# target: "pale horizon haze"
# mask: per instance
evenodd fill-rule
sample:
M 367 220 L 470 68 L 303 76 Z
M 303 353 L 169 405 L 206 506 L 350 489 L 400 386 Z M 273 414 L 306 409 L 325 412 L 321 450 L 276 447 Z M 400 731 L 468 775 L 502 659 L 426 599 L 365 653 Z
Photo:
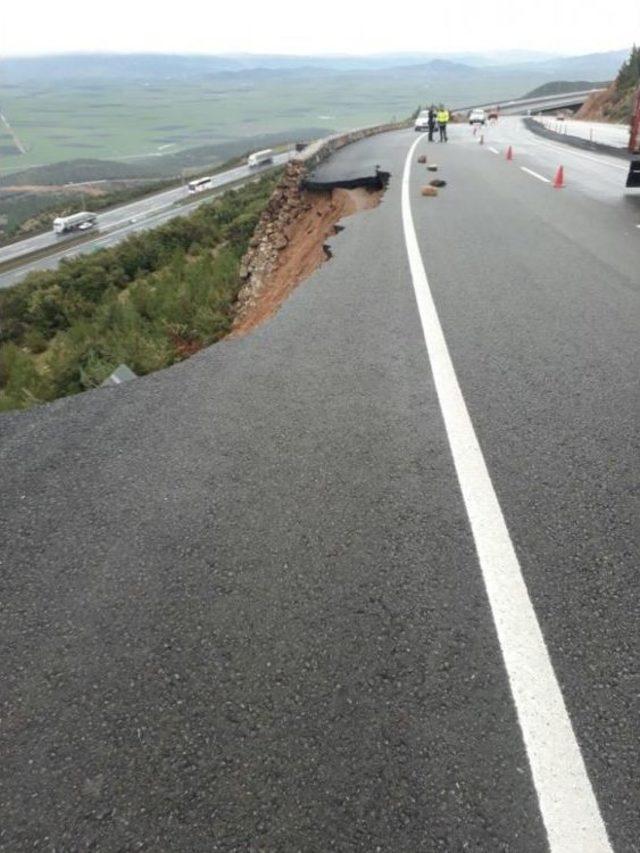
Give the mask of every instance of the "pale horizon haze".
M 242 3 L 206 6 L 195 0 L 184 0 L 177 6 L 164 7 L 158 3 L 117 0 L 100 6 L 81 0 L 67 0 L 63 5 L 34 0 L 29 3 L 9 5 L 3 12 L 0 33 L 0 56 L 32 55 L 73 52 L 115 52 L 182 53 L 355 54 L 414 52 L 449 53 L 506 50 L 531 50 L 568 55 L 600 52 L 625 48 L 640 41 L 640 0 L 618 0 L 613 15 L 611 4 L 597 0 L 586 5 L 582 0 L 538 0 L 537 4 L 491 0 L 481 3 L 462 0 L 439 8 L 421 7 L 407 0 L 395 0 L 384 13 L 368 5 L 337 0 L 322 0 L 316 16 L 309 14 L 309 7 L 292 0 L 246 1 Z

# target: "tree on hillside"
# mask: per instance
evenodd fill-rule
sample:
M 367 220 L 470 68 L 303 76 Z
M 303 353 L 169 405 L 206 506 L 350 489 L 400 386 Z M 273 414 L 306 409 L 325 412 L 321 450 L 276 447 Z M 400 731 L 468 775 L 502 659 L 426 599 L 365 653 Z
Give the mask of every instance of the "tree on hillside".
M 621 67 L 616 78 L 616 89 L 621 93 L 625 92 L 630 89 L 635 89 L 640 83 L 640 48 L 634 44 L 629 57 Z

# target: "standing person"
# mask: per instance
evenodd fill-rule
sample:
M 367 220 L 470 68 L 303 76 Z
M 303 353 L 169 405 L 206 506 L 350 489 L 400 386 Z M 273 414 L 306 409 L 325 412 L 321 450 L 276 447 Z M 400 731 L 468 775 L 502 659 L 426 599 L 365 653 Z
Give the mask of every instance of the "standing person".
M 441 104 L 437 113 L 437 119 L 440 137 L 439 142 L 448 142 L 447 131 L 447 126 L 450 119 L 450 112 Z
M 428 112 L 428 141 L 433 143 L 433 135 L 435 131 L 436 127 L 436 113 L 435 106 L 432 104 Z

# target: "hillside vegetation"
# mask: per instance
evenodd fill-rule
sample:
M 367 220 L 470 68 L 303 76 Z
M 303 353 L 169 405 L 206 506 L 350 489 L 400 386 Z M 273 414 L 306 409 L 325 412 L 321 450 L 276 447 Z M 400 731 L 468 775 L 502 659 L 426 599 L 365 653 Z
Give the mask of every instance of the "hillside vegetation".
M 596 119 L 624 124 L 629 124 L 635 92 L 640 84 L 640 48 L 634 45 L 628 58 L 620 68 L 615 79 L 606 92 L 591 96 L 577 114 L 578 118 Z
M 188 217 L 177 218 L 159 228 L 130 237 L 118 246 L 63 262 L 57 270 L 33 273 L 21 284 L 0 294 L 0 411 L 21 408 L 99 386 L 122 361 L 139 375 L 165 367 L 220 339 L 228 332 L 233 318 L 233 308 L 240 285 L 238 267 L 263 208 L 279 177 L 276 172 L 199 208 Z
M 598 82 L 581 80 L 573 81 L 560 80 L 543 84 L 527 93 L 524 97 L 531 98 L 550 96 L 567 92 L 573 92 L 595 88 L 603 88 L 609 86 L 610 81 Z

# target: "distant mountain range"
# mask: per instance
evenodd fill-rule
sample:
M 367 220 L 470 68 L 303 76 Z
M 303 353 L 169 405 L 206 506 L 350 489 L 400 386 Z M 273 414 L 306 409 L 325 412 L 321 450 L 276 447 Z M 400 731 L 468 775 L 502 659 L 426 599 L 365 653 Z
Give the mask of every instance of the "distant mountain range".
M 360 56 L 198 55 L 144 54 L 69 54 L 34 57 L 10 57 L 0 60 L 0 67 L 5 85 L 13 85 L 36 80 L 51 82 L 82 77 L 86 80 L 144 79 L 189 79 L 224 75 L 286 77 L 303 72 L 308 76 L 376 72 L 414 73 L 417 69 L 442 76 L 459 77 L 481 73 L 495 79 L 512 75 L 519 77 L 538 77 L 539 84 L 554 79 L 612 79 L 628 54 L 628 49 L 579 56 L 563 56 L 527 51 L 502 51 L 482 53 L 437 54 L 433 53 L 384 54 Z

